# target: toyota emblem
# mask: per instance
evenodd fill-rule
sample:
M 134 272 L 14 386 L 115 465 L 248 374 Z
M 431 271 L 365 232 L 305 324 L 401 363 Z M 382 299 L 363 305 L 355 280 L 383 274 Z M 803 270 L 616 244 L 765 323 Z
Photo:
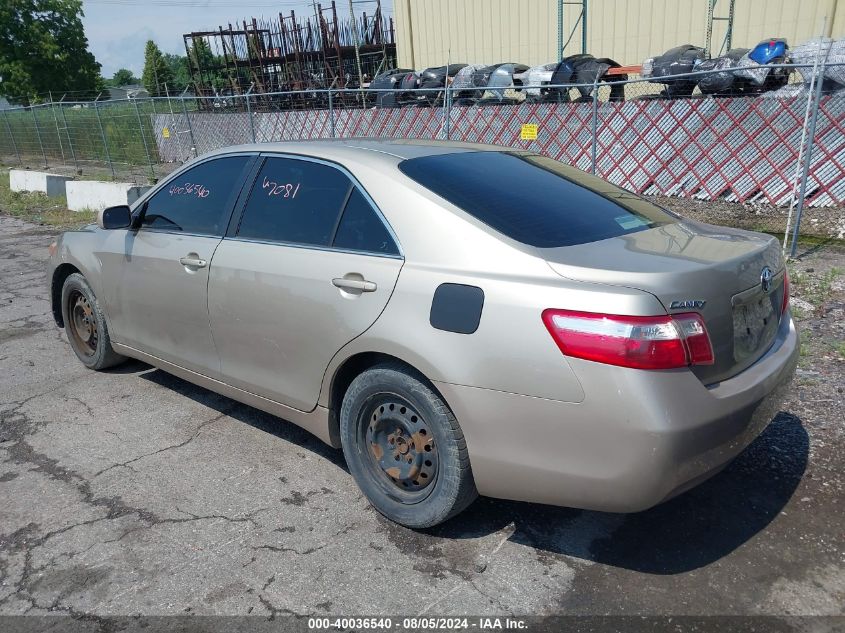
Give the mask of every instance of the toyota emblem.
M 762 289 L 764 292 L 768 293 L 770 289 L 773 276 L 771 269 L 768 267 L 764 267 L 761 272 L 760 280 Z

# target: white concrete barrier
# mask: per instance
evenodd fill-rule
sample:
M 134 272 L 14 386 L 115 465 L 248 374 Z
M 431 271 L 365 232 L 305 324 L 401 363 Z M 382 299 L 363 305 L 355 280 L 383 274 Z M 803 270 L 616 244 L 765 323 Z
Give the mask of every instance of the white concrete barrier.
M 66 190 L 68 209 L 76 211 L 87 210 L 98 211 L 111 206 L 131 204 L 150 188 L 129 183 L 122 183 L 98 181 L 71 181 L 66 183 Z
M 71 181 L 72 177 L 45 172 L 25 170 L 9 169 L 10 187 L 11 191 L 22 192 L 40 192 L 44 193 L 48 196 L 61 196 L 65 195 L 65 188 L 66 182 Z

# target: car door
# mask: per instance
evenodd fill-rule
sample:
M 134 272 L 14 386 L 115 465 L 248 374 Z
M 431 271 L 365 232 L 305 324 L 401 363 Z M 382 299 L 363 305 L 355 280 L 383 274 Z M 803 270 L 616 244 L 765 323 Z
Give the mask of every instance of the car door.
M 219 377 L 219 359 L 212 339 L 207 307 L 208 265 L 227 228 L 233 207 L 255 155 L 238 155 L 214 158 L 196 165 L 169 181 L 147 200 L 140 209 L 135 228 L 110 235 L 108 252 L 102 254 L 106 293 L 110 298 L 108 309 L 116 341 L 209 376 Z
M 221 369 L 225 382 L 306 412 L 316 406 L 324 373 L 332 357 L 348 342 L 365 331 L 380 315 L 392 292 L 403 262 L 396 239 L 368 196 L 343 168 L 333 164 L 304 158 L 267 156 L 243 203 L 239 222 L 219 245 L 211 262 L 209 282 L 209 313 L 212 331 L 221 360 Z

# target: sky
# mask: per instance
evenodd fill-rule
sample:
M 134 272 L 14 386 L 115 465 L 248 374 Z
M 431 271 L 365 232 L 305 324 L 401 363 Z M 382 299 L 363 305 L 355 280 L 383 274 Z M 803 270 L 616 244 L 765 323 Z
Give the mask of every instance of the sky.
M 110 78 L 118 68 L 129 68 L 139 78 L 143 69 L 144 48 L 147 40 L 153 39 L 164 52 L 185 54 L 182 34 L 194 31 L 212 30 L 229 23 L 253 17 L 278 17 L 279 10 L 288 15 L 292 8 L 298 16 L 313 15 L 312 0 L 83 0 L 83 22 L 90 49 L 102 67 L 103 77 Z M 373 2 L 356 3 L 355 11 L 365 11 L 370 15 L 375 6 Z M 348 14 L 348 0 L 337 0 L 338 13 Z M 383 9 L 388 12 L 392 4 L 391 0 L 382 0 Z M 330 0 L 321 0 L 324 7 L 330 4 Z

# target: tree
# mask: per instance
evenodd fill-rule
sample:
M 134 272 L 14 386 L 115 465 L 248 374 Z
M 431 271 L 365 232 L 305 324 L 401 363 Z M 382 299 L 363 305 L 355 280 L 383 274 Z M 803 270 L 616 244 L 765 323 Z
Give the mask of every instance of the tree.
M 145 52 L 145 62 L 142 77 L 142 83 L 151 96 L 163 95 L 174 92 L 174 78 L 170 68 L 166 62 L 161 51 L 153 40 L 149 40 L 146 45 Z
M 122 68 L 115 72 L 113 77 L 110 81 L 110 86 L 116 87 L 137 84 L 139 81 L 129 69 Z
M 100 65 L 89 50 L 81 18 L 83 14 L 81 0 L 3 0 L 0 4 L 0 94 L 13 102 L 28 105 L 42 100 L 49 90 L 55 94 L 70 93 L 77 99 L 93 98 L 104 89 L 104 82 L 100 74 Z
M 201 37 L 193 40 L 189 53 L 190 68 L 193 75 L 193 79 L 199 82 L 202 87 L 209 87 L 218 91 L 228 87 L 230 83 L 223 69 L 224 62 L 222 57 L 214 55 L 207 41 Z
M 164 53 L 163 56 L 165 62 L 170 69 L 173 77 L 173 91 L 182 93 L 191 82 L 188 70 L 187 56 L 170 53 Z

